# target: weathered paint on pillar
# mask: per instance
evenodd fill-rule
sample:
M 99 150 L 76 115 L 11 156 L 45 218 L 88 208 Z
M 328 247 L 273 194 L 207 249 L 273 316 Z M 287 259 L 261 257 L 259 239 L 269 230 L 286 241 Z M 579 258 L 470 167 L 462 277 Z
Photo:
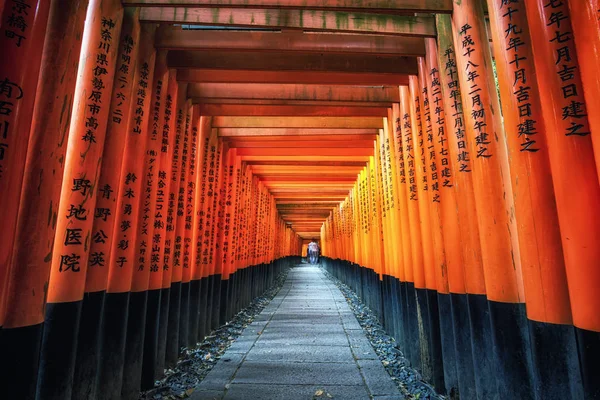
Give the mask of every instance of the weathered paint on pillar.
M 3 211 L 4 218 L 3 227 L 3 238 L 0 242 L 0 327 L 4 323 L 7 286 L 20 201 L 22 185 L 35 101 L 45 36 L 50 9 L 50 1 L 25 0 L 23 1 L 10 1 L 0 15 L 0 28 L 5 33 L 0 36 L 0 49 L 2 53 L 3 61 L 0 65 L 0 194 L 0 207 Z
M 44 288 L 48 282 L 51 255 L 54 238 L 58 205 L 64 165 L 65 151 L 75 87 L 84 22 L 87 6 L 87 0 L 75 0 L 67 2 L 52 1 L 40 75 L 40 83 L 37 91 L 26 163 L 12 260 L 12 264 L 21 266 L 11 270 L 6 307 L 8 311 L 3 328 L 16 328 L 30 326 L 42 323 L 44 319 Z
M 20 202 L 14 244 L 5 236 L 1 246 L 13 244 L 11 266 L 6 265 L 9 271 L 6 292 L 0 287 L 0 299 L 5 292 L 5 317 L 0 339 L 0 383 L 6 389 L 4 393 L 8 398 L 33 397 L 38 373 L 39 351 L 45 311 L 45 289 L 48 283 L 51 257 L 55 232 L 57 211 L 63 174 L 65 152 L 82 41 L 83 26 L 87 7 L 87 0 L 57 1 L 50 2 L 50 9 L 47 32 L 45 39 L 35 105 L 33 109 L 29 142 L 23 173 L 22 192 L 14 191 L 12 195 Z M 0 275 L 5 272 L 3 264 L 0 268 Z M 19 364 L 12 362 L 18 358 Z

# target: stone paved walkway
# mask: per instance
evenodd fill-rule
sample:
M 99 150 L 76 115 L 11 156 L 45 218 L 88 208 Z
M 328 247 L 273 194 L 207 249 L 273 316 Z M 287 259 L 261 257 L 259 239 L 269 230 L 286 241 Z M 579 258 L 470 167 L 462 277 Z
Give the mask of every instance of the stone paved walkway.
M 331 398 L 346 400 L 363 399 L 396 400 L 404 398 L 388 375 L 338 288 L 317 267 L 302 264 L 291 270 L 281 291 L 225 353 L 214 368 L 201 383 L 192 396 L 192 400 L 207 400 L 214 399 L 237 400 L 262 399 L 268 400 L 325 399 Z

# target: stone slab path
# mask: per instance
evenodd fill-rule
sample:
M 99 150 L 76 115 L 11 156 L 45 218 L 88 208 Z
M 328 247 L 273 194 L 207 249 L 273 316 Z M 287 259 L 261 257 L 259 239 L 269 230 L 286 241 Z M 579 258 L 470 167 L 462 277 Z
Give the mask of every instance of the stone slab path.
M 289 272 L 286 282 L 278 294 L 234 342 L 191 396 L 191 400 L 209 400 L 213 399 L 236 400 L 258 399 L 273 400 L 339 399 L 348 400 L 360 399 L 399 400 L 404 398 L 384 368 L 339 289 L 317 267 L 306 264 L 301 264 Z

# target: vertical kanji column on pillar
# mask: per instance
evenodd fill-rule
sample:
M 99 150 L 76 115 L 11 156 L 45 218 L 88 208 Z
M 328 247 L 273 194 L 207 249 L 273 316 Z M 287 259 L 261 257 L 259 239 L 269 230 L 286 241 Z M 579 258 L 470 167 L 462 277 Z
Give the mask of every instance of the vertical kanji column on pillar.
M 475 200 L 477 212 L 487 296 L 487 307 L 492 329 L 489 336 L 484 332 L 474 332 L 473 338 L 477 339 L 492 336 L 494 347 L 474 350 L 474 354 L 493 351 L 496 368 L 490 368 L 483 382 L 497 381 L 497 386 L 489 387 L 490 393 L 500 393 L 517 398 L 528 398 L 532 397 L 528 325 L 524 313 L 524 293 L 513 198 L 507 151 L 506 136 L 502 121 L 494 78 L 490 46 L 485 27 L 482 1 L 464 0 L 459 4 L 455 3 L 453 17 L 457 64 L 466 124 L 466 135 L 474 150 L 473 169 Z M 479 318 L 488 318 L 488 313 L 481 313 Z
M 600 64 L 600 0 L 567 0 L 569 8 L 581 76 L 583 93 L 585 98 L 587 114 L 595 152 L 596 166 L 600 180 L 600 97 L 596 94 L 600 93 L 600 76 L 597 69 Z M 566 16 L 563 11 L 562 17 Z
M 180 187 L 180 181 L 182 165 L 182 151 L 183 141 L 186 134 L 185 127 L 185 121 L 188 109 L 187 104 L 187 83 L 178 83 L 177 98 L 174 99 L 176 106 L 173 118 L 175 118 L 175 135 L 171 168 L 171 180 L 169 192 L 166 229 L 167 235 L 165 240 L 164 259 L 164 268 L 168 268 L 163 272 L 163 285 L 168 281 L 170 285 L 169 305 L 167 335 L 167 345 L 165 355 L 165 362 L 167 367 L 174 366 L 178 359 L 179 347 L 178 343 L 179 337 L 179 329 L 181 286 L 181 271 L 175 256 L 176 250 L 176 238 L 178 222 L 178 198 Z
M 57 218 L 57 224 L 47 296 L 48 302 L 43 336 L 36 398 L 71 398 L 77 338 L 89 256 L 90 242 L 92 238 L 93 219 L 106 131 L 109 117 L 109 109 L 118 51 L 123 9 L 118 0 L 92 0 L 88 7 L 69 133 L 63 180 Z
M 155 244 L 153 232 L 157 192 L 157 181 L 159 169 L 159 155 L 162 138 L 162 124 L 165 108 L 165 97 L 168 74 L 166 59 L 166 51 L 162 50 L 157 52 L 154 65 L 154 74 L 151 88 L 146 99 L 149 103 L 149 115 L 146 126 L 147 134 L 142 173 L 138 176 L 142 183 L 140 193 L 139 213 L 137 222 L 137 231 L 134 254 L 135 264 L 133 272 L 131 294 L 129 304 L 129 319 L 127 329 L 127 337 L 125 370 L 121 394 L 122 398 L 134 398 L 143 386 L 145 390 L 154 386 L 153 369 L 156 361 L 159 302 L 159 290 L 149 291 L 149 281 L 162 282 L 162 269 L 159 269 L 157 260 L 152 258 L 152 248 Z M 143 369 L 150 374 L 142 385 L 142 373 Z
M 147 129 L 152 92 L 151 88 L 153 76 L 155 53 L 152 41 L 143 40 L 154 32 L 154 27 L 150 25 L 142 25 L 140 32 L 140 41 L 136 68 L 133 77 L 133 90 L 127 120 L 127 127 L 122 165 L 115 189 L 116 197 L 114 226 L 111 235 L 111 247 L 108 265 L 108 281 L 105 299 L 104 318 L 104 332 L 101 345 L 104 351 L 112 350 L 101 360 L 98 398 L 103 399 L 120 398 L 126 359 L 126 347 L 130 292 L 132 288 L 133 271 L 137 267 L 135 251 L 135 244 L 140 207 L 144 155 L 148 134 Z
M 125 9 L 119 44 L 119 52 L 114 81 L 100 174 L 96 204 L 93 214 L 94 221 L 91 240 L 85 291 L 79 332 L 73 392 L 73 398 L 95 397 L 97 393 L 100 361 L 110 357 L 100 357 L 100 340 L 105 328 L 113 326 L 113 319 L 101 317 L 104 312 L 108 272 L 116 210 L 116 203 L 118 196 L 118 185 L 125 143 L 133 85 L 133 73 L 137 58 L 137 49 L 140 31 L 138 16 L 139 12 L 135 9 Z M 111 348 L 105 347 L 106 354 L 111 354 Z
M 165 106 L 160 153 L 160 166 L 157 183 L 158 189 L 157 193 L 153 239 L 158 238 L 157 243 L 153 243 L 151 258 L 158 257 L 157 263 L 161 271 L 161 281 L 156 283 L 151 274 L 150 289 L 160 289 L 160 305 L 159 326 L 157 346 L 157 358 L 155 370 L 158 379 L 164 374 L 166 343 L 168 322 L 171 278 L 169 272 L 171 268 L 164 262 L 165 256 L 167 231 L 167 220 L 169 208 L 169 195 L 172 183 L 171 174 L 171 168 L 173 160 L 173 151 L 175 136 L 175 109 L 178 92 L 178 84 L 176 78 L 176 70 L 169 70 L 168 85 L 165 101 Z
M 529 29 L 523 0 L 515 0 L 509 4 L 503 5 L 497 2 L 488 2 L 490 15 L 491 27 L 503 115 L 506 129 L 517 224 L 528 318 L 530 330 L 535 391 L 544 398 L 563 397 L 581 397 L 571 389 L 578 385 L 569 384 L 580 381 L 575 338 L 575 333 L 571 326 L 572 321 L 558 217 L 547 143 L 547 136 L 555 133 L 546 128 L 541 107 Z
M 437 15 L 436 18 L 439 72 L 446 127 L 448 134 L 450 159 L 454 174 L 457 212 L 460 231 L 461 270 L 456 270 L 449 265 L 448 283 L 452 302 L 452 315 L 457 355 L 457 363 L 459 391 L 466 398 L 476 398 L 476 375 L 479 383 L 483 379 L 481 369 L 474 368 L 472 337 L 472 326 L 479 327 L 483 324 L 489 332 L 489 318 L 475 319 L 473 326 L 470 311 L 470 304 L 474 305 L 473 310 L 481 309 L 476 305 L 486 305 L 485 293 L 485 282 L 481 254 L 481 248 L 475 203 L 472 174 L 473 153 L 471 143 L 467 140 L 465 127 L 466 123 L 463 111 L 461 94 L 450 15 Z M 476 356 L 491 358 L 491 353 L 481 352 Z M 431 50 L 428 46 L 428 58 Z
M 27 31 L 29 44 L 19 46 L 11 39 L 8 44 L 20 53 L 26 50 L 33 39 L 44 43 L 43 54 L 38 45 L 34 46 L 41 56 L 41 67 L 31 122 L 31 128 L 26 160 L 22 169 L 23 175 L 22 190 L 8 190 L 2 185 L 3 201 L 16 201 L 19 207 L 14 244 L 10 239 L 9 231 L 11 215 L 5 213 L 5 234 L 0 245 L 0 298 L 4 297 L 4 305 L 0 304 L 0 325 L 0 365 L 0 385 L 5 388 L 5 395 L 10 398 L 34 398 L 46 298 L 44 289 L 48 283 L 57 212 L 63 175 L 65 153 L 81 47 L 81 40 L 88 0 L 51 1 L 46 37 L 33 38 L 30 18 L 34 18 L 33 24 L 40 24 L 41 10 L 36 13 L 29 9 L 22 9 L 29 14 L 24 16 L 19 9 L 11 10 L 15 18 L 23 18 L 29 25 L 22 30 Z M 5 80 L 7 93 L 0 95 L 0 102 L 11 102 L 13 106 L 22 101 L 33 101 L 33 93 L 24 93 L 20 100 L 20 89 Z M 10 115 L 1 115 L 0 152 L 15 150 L 4 146 L 5 135 L 15 135 L 16 121 L 8 131 Z M 6 68 L 21 57 L 10 59 L 4 50 L 5 59 L 1 68 Z M 3 273 L 9 273 L 6 282 L 6 289 L 2 289 Z M 6 260 L 4 253 L 6 249 L 12 250 L 12 257 Z M 34 57 L 25 57 L 26 64 L 31 65 Z M 27 135 L 21 135 L 20 139 L 26 143 Z M 24 112 L 25 108 L 19 105 L 18 112 Z M 0 35 L 5 36 L 4 29 L 0 29 Z M 23 67 L 20 72 L 26 74 L 27 70 Z M 32 81 L 32 75 L 24 75 Z M 1 23 L 4 28 L 5 22 L 3 17 Z

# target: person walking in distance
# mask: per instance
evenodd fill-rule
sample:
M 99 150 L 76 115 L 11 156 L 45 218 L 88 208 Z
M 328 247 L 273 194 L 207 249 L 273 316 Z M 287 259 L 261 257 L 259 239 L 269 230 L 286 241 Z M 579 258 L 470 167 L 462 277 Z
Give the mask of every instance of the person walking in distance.
M 314 238 L 308 245 L 308 255 L 309 263 L 312 264 L 317 264 L 319 259 L 320 252 L 320 248 L 318 244 Z

